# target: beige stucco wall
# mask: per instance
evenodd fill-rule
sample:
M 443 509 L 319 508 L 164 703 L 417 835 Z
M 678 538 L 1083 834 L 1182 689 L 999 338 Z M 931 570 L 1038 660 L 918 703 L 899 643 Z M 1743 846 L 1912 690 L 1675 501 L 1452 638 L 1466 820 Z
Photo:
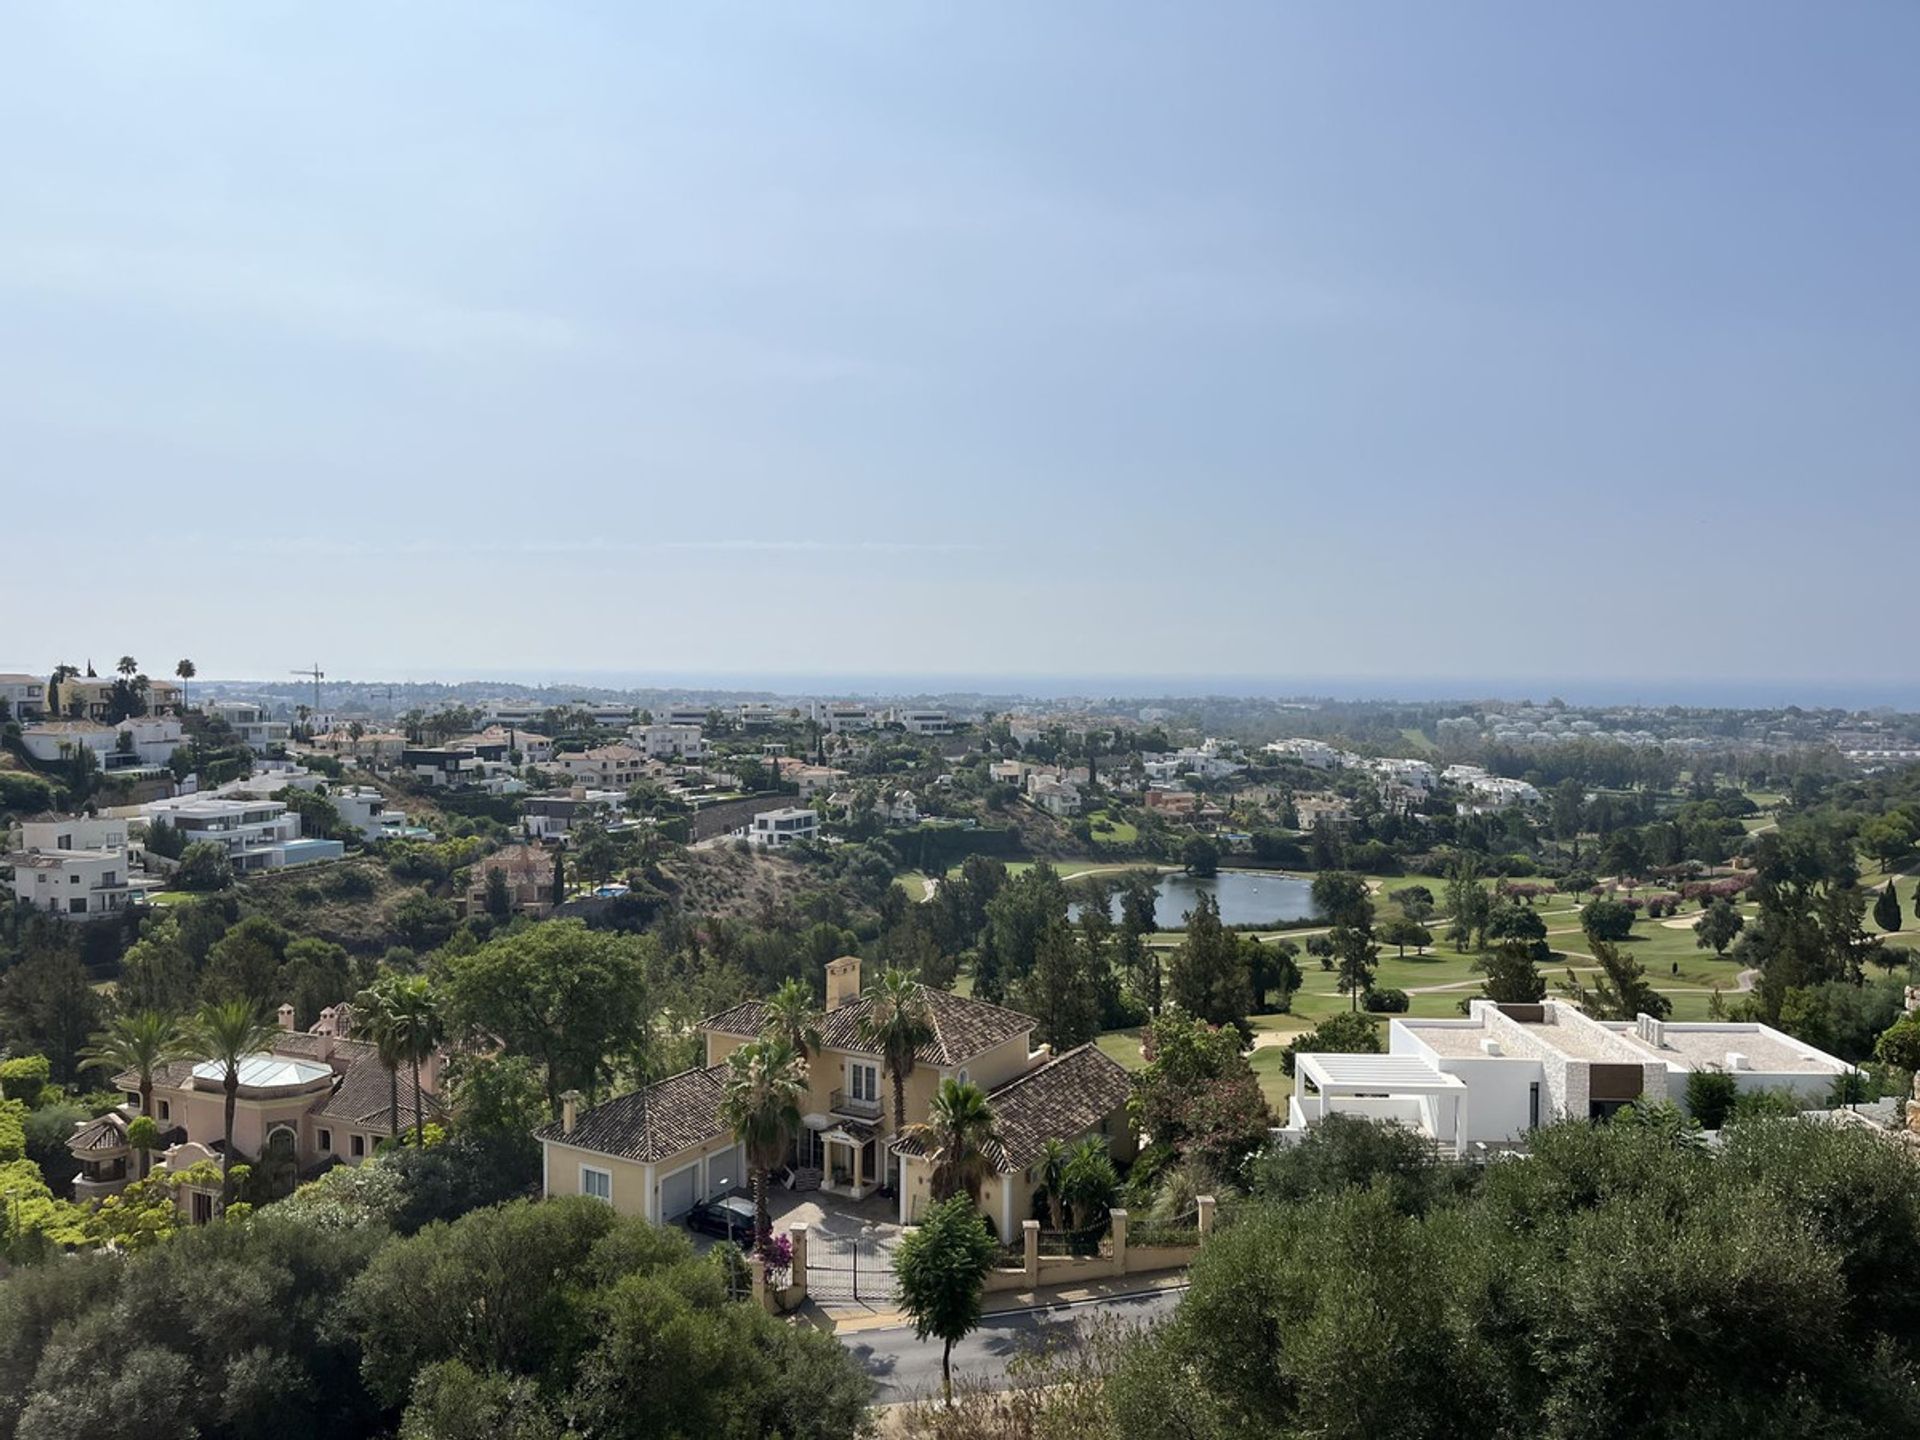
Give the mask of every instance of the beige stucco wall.
M 545 1183 L 544 1192 L 549 1198 L 582 1195 L 581 1169 L 584 1165 L 609 1172 L 612 1177 L 612 1206 L 618 1213 L 653 1219 L 653 1167 L 554 1141 L 545 1141 L 544 1146 Z
M 330 1092 L 321 1090 L 269 1101 L 237 1096 L 233 1138 L 237 1159 L 260 1156 L 268 1133 L 283 1124 L 294 1132 L 299 1163 L 304 1167 L 320 1159 L 314 1125 L 307 1112 Z M 217 1090 L 155 1088 L 154 1095 L 156 1118 L 162 1101 L 167 1101 L 169 1118 L 158 1122 L 163 1127 L 184 1126 L 191 1141 L 210 1146 L 225 1137 L 224 1092 Z M 336 1130 L 336 1149 L 344 1156 L 346 1143 L 337 1137 L 348 1132 L 344 1128 Z
M 1028 1070 L 1030 1032 L 1023 1032 L 971 1059 L 966 1066 L 970 1081 L 984 1090 L 993 1090 Z
M 721 1163 L 736 1147 L 732 1135 L 724 1135 L 648 1165 L 555 1141 L 543 1141 L 546 1196 L 572 1196 L 582 1194 L 581 1167 L 585 1165 L 608 1172 L 612 1177 L 612 1203 L 617 1212 L 657 1221 L 660 1215 L 659 1190 L 662 1183 L 689 1165 L 699 1165 L 694 1187 L 696 1198 L 709 1198 L 722 1189 L 723 1172 L 733 1167 Z M 747 1182 L 743 1163 L 741 1174 L 732 1180 L 743 1187 Z
M 1023 1221 L 1033 1216 L 1034 1198 L 1038 1185 L 1031 1169 L 1009 1175 L 991 1177 L 983 1188 L 980 1207 L 1000 1232 L 1003 1243 L 1013 1244 L 1020 1236 Z M 919 1221 L 930 1203 L 931 1164 L 922 1158 L 909 1157 L 905 1160 L 902 1184 L 904 1204 L 902 1213 L 910 1224 Z M 1130 1161 L 1137 1153 L 1137 1141 L 1128 1124 L 1124 1105 L 1107 1116 L 1104 1131 L 1098 1127 L 1080 1134 L 1104 1133 L 1115 1161 Z M 1069 1144 L 1082 1137 L 1075 1135 L 1059 1137 Z

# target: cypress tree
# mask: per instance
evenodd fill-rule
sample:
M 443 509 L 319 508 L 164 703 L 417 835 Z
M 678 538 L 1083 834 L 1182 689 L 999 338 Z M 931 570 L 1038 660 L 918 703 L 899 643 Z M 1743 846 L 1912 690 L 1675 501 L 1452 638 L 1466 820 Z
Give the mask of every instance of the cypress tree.
M 1876 923 L 1883 931 L 1892 932 L 1901 928 L 1903 918 L 1901 906 L 1895 887 L 1894 881 L 1890 878 L 1874 904 L 1873 917 Z
M 557 908 L 565 903 L 566 896 L 566 886 L 564 868 L 564 846 L 555 848 L 552 883 L 551 904 Z

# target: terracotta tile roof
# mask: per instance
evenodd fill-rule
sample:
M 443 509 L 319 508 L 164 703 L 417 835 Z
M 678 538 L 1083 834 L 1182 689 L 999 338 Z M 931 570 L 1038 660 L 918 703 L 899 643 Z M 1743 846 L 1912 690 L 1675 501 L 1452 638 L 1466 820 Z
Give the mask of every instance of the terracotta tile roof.
M 372 1047 L 367 1047 L 369 1058 L 357 1059 L 350 1064 L 325 1102 L 309 1112 L 316 1118 L 332 1119 L 377 1132 L 404 1130 L 414 1124 L 416 1115 L 411 1075 L 404 1066 L 399 1076 L 397 1125 L 390 1116 L 391 1084 L 387 1070 L 372 1055 Z M 433 1094 L 424 1095 L 426 1121 L 437 1121 L 443 1110 Z
M 1091 1042 L 1057 1057 L 991 1092 L 988 1097 L 1000 1143 L 998 1167 L 1004 1174 L 1023 1170 L 1035 1163 L 1047 1139 L 1070 1140 L 1092 1130 L 1128 1100 L 1131 1080 L 1126 1069 Z
M 550 881 L 553 868 L 553 855 L 539 847 L 528 845 L 514 845 L 501 850 L 474 863 L 470 871 L 470 884 L 483 886 L 490 871 L 497 869 L 504 871 L 509 880 L 531 878 L 543 883 Z
M 551 1123 L 534 1132 L 537 1139 L 554 1141 L 642 1163 L 656 1162 L 723 1135 L 726 1128 L 719 1115 L 727 1066 L 688 1070 L 637 1092 L 611 1099 L 578 1115 L 573 1133 L 564 1135 L 559 1123 Z
M 1125 1103 L 1130 1093 L 1130 1078 L 1123 1066 L 1089 1043 L 1050 1060 L 987 1094 L 997 1139 L 987 1150 L 999 1173 L 1012 1173 L 1034 1165 L 1048 1139 L 1069 1141 L 1098 1127 L 1101 1121 Z M 912 1156 L 926 1155 L 926 1148 L 911 1135 L 893 1145 L 897 1152 Z
M 119 1114 L 111 1112 L 100 1116 L 75 1131 L 67 1140 L 67 1149 L 76 1154 L 105 1151 L 110 1152 L 127 1148 L 127 1121 Z
M 1018 1035 L 1032 1031 L 1037 1022 L 1030 1016 L 982 1001 L 923 986 L 921 991 L 933 1016 L 934 1038 L 916 1052 L 916 1062 L 937 1066 L 956 1066 Z M 871 1000 L 864 995 L 824 1015 L 820 1028 L 823 1048 L 864 1055 L 876 1055 L 859 1037 L 859 1023 L 871 1010 Z M 766 1025 L 766 1005 L 758 1000 L 745 1002 L 701 1022 L 701 1028 L 729 1035 L 757 1037 Z
M 396 1128 L 389 1116 L 390 1086 L 386 1069 L 379 1063 L 377 1048 L 368 1042 L 283 1031 L 272 1038 L 270 1052 L 301 1059 L 325 1060 L 339 1076 L 331 1093 L 307 1113 L 383 1133 Z M 189 1086 L 196 1059 L 171 1061 L 153 1073 L 155 1086 L 177 1090 Z M 399 1130 L 413 1125 L 415 1116 L 410 1073 L 403 1066 L 399 1086 Z M 426 1120 L 432 1122 L 440 1118 L 445 1108 L 434 1095 L 425 1095 Z M 130 1072 L 115 1077 L 115 1086 L 128 1092 L 137 1089 L 137 1076 Z

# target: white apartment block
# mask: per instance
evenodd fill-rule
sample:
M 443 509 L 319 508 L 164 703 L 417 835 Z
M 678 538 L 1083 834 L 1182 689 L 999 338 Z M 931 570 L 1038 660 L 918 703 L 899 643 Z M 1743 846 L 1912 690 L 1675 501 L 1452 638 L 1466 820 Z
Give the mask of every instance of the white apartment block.
M 701 724 L 683 724 L 667 722 L 648 725 L 634 725 L 628 728 L 628 736 L 649 760 L 677 760 L 694 761 L 703 758 L 706 749 Z
M 225 722 L 242 742 L 257 753 L 266 753 L 270 748 L 286 746 L 291 736 L 291 726 L 288 722 L 271 719 L 266 707 L 252 702 L 236 701 L 216 701 L 204 707 L 207 712 Z
M 93 919 L 112 914 L 128 904 L 131 896 L 128 855 L 124 849 L 63 848 L 34 853 L 17 853 L 6 858 L 13 869 L 13 893 L 16 900 L 46 914 L 77 919 Z
M 147 821 L 162 820 L 179 831 L 187 844 L 206 842 L 223 846 L 236 873 L 248 873 L 341 858 L 345 850 L 340 841 L 302 837 L 300 816 L 280 801 L 192 796 L 152 802 L 140 808 Z
M 1432 790 L 1438 779 L 1438 773 L 1430 763 L 1421 760 L 1384 757 L 1367 761 L 1367 768 L 1385 782 L 1416 791 L 1423 795 Z
M 809 808 L 788 807 L 762 812 L 754 816 L 752 824 L 743 834 L 755 846 L 770 849 L 784 848 L 802 841 L 818 840 L 820 832 L 819 813 Z
M 124 817 L 75 815 L 32 819 L 21 822 L 18 827 L 19 849 L 29 853 L 93 850 L 125 850 L 129 841 L 128 822 Z
M 953 734 L 955 726 L 952 716 L 946 710 L 907 708 L 895 708 L 891 715 L 892 722 L 901 725 L 908 733 L 925 736 L 936 736 Z
M 184 740 L 179 722 L 170 716 L 132 718 L 114 727 L 90 720 L 48 720 L 28 726 L 22 730 L 22 743 L 30 757 L 48 763 L 64 760 L 82 748 L 93 751 L 102 772 L 127 777 L 137 774 L 156 774 L 164 769 Z
M 737 715 L 740 724 L 745 728 L 766 728 L 785 723 L 790 717 L 787 709 L 765 702 L 743 702 L 738 706 Z
M 1455 764 L 1447 767 L 1440 778 L 1468 792 L 1469 798 L 1456 806 L 1460 814 L 1481 813 L 1509 808 L 1515 805 L 1537 805 L 1543 803 L 1543 797 L 1536 787 L 1525 781 L 1492 775 L 1479 765 Z
M 1327 770 L 1343 768 L 1357 757 L 1321 741 L 1303 738 L 1292 738 L 1271 742 L 1263 747 L 1264 751 L 1278 757 L 1294 759 L 1312 768 Z
M 411 838 L 431 838 L 431 829 L 413 824 L 408 815 L 401 811 L 387 809 L 385 796 L 379 790 L 366 786 L 347 786 L 331 790 L 327 796 L 339 812 L 342 822 L 357 831 L 365 841 Z
M 1785 1090 L 1812 1109 L 1827 1100 L 1836 1077 L 1855 1067 L 1761 1023 L 1662 1022 L 1643 1015 L 1633 1022 L 1597 1022 L 1562 1000 L 1525 1005 L 1474 1000 L 1465 1019 L 1394 1018 L 1389 1027 L 1389 1051 L 1386 1055 L 1302 1054 L 1297 1057 L 1298 1082 L 1281 1139 L 1300 1137 L 1331 1113 L 1400 1123 L 1463 1155 L 1472 1144 L 1521 1144 L 1533 1128 L 1562 1119 L 1600 1119 L 1633 1102 L 1672 1102 L 1685 1110 L 1687 1076 L 1698 1069 L 1731 1074 L 1739 1090 Z
M 25 722 L 43 717 L 49 712 L 45 678 L 17 672 L 0 672 L 0 700 L 7 701 L 7 714 L 16 721 Z
M 547 768 L 561 771 L 575 784 L 589 784 L 623 789 L 646 776 L 650 760 L 645 752 L 631 744 L 618 743 L 581 752 L 556 754 Z
M 1081 810 L 1082 798 L 1077 787 L 1069 782 L 1048 779 L 1044 779 L 1030 785 L 1029 796 L 1032 804 L 1043 811 L 1058 818 L 1066 818 L 1077 814 Z
M 864 732 L 874 729 L 877 722 L 875 712 L 866 706 L 848 703 L 829 704 L 825 709 L 822 722 L 829 733 L 835 735 Z

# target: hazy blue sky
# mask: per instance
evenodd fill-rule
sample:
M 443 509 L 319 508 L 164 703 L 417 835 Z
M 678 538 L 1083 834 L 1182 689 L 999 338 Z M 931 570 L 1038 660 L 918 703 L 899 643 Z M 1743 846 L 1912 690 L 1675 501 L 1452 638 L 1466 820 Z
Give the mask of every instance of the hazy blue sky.
M 1913 677 L 1920 506 L 1920 7 L 1906 0 L 1825 5 L 1247 4 L 491 5 L 17 5 L 0 44 L 0 668 L 194 654 L 204 675 L 266 675 L 316 657 L 333 674 L 561 670 L 1007 674 Z

